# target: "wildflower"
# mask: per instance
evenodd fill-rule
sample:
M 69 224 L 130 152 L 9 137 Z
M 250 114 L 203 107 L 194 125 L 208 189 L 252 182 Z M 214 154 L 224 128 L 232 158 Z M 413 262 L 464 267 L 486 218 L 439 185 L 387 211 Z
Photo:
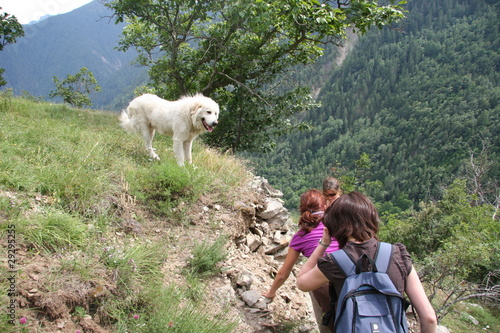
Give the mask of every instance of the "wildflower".
M 171 320 L 168 324 L 168 327 L 173 327 L 174 326 L 174 322 L 172 321 Z
M 78 329 L 74 332 L 77 333 L 81 333 L 81 330 Z
M 27 318 L 23 317 L 19 319 L 19 323 L 22 324 L 26 324 L 27 322 Z
M 139 315 L 137 314 L 136 314 L 132 317 L 135 319 L 139 319 Z

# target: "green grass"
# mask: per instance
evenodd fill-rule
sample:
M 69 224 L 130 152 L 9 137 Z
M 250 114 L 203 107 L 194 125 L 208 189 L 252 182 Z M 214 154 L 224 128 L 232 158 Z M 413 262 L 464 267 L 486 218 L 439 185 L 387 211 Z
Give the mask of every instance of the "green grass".
M 156 163 L 149 160 L 140 137 L 127 134 L 120 128 L 115 114 L 78 109 L 31 100 L 12 97 L 7 91 L 0 96 L 0 238 L 6 239 L 9 225 L 15 225 L 17 247 L 27 252 L 23 261 L 46 263 L 39 273 L 40 288 L 46 296 L 56 301 L 60 291 L 70 285 L 74 293 L 68 292 L 66 303 L 76 321 L 81 320 L 87 315 L 98 316 L 100 322 L 117 332 L 164 332 L 166 328 L 173 332 L 232 332 L 235 326 L 233 318 L 228 318 L 225 310 L 207 312 L 204 278 L 216 272 L 216 263 L 226 257 L 223 248 L 227 239 L 222 237 L 209 245 L 195 244 L 185 247 L 193 250 L 192 259 L 183 269 L 191 270 L 179 285 L 164 282 L 162 267 L 169 258 L 169 239 L 177 238 L 167 233 L 161 237 L 153 233 L 155 240 L 124 234 L 120 226 L 127 215 L 145 224 L 168 220 L 188 233 L 189 224 L 185 216 L 190 204 L 195 203 L 202 194 L 215 193 L 217 200 L 231 204 L 234 194 L 232 189 L 248 179 L 248 173 L 242 161 L 230 156 L 220 155 L 195 142 L 193 155 L 195 163 L 204 167 L 179 167 L 174 159 L 169 138 L 162 136 L 155 137 L 155 146 L 162 159 Z M 24 308 L 17 316 L 23 315 L 52 320 L 37 309 Z M 126 197 L 150 217 L 147 221 L 141 214 L 127 211 Z M 4 332 L 19 330 L 19 324 L 12 328 L 2 317 L 0 331 Z M 5 288 L 7 273 L 1 270 L 0 286 Z M 44 331 L 38 322 L 30 327 Z M 17 272 L 20 281 L 25 278 L 22 271 Z M 79 298 L 78 292 L 92 296 Z M 2 294 L 2 304 L 7 304 L 6 296 Z
M 473 333 L 486 332 L 500 332 L 500 309 L 496 308 L 491 308 L 484 304 L 476 303 L 465 303 L 460 303 L 454 306 L 448 315 L 444 317 L 441 323 L 453 332 Z M 471 316 L 480 324 L 475 325 Z
M 2 124 L 0 128 L 0 183 L 11 189 L 28 192 L 38 192 L 52 197 L 54 201 L 65 207 L 69 204 L 75 210 L 79 212 L 97 204 L 100 194 L 113 190 L 113 178 L 118 177 L 124 164 L 127 160 L 111 153 L 113 148 L 120 149 L 116 145 L 118 131 L 114 117 L 88 111 L 79 111 L 63 106 L 55 106 L 47 104 L 39 104 L 17 99 L 6 109 L 0 111 Z
M 17 234 L 22 235 L 23 241 L 27 244 L 29 249 L 33 249 L 37 252 L 44 251 L 53 253 L 63 251 L 81 248 L 87 240 L 86 232 L 88 227 L 77 217 L 58 211 L 52 211 L 12 221 L 16 228 Z
M 204 332 L 209 333 L 213 332 L 228 333 L 233 332 L 236 325 L 233 318 L 228 317 L 226 310 L 212 312 L 205 304 L 205 299 L 201 298 L 196 302 L 191 302 L 187 296 L 190 292 L 188 287 L 181 287 L 174 285 L 169 285 L 160 289 L 156 284 L 153 288 L 149 288 L 144 294 L 143 305 L 137 311 L 131 311 L 121 306 L 114 307 L 122 310 L 115 313 L 117 316 L 116 332 L 129 332 L 131 328 L 135 332 L 176 332 Z

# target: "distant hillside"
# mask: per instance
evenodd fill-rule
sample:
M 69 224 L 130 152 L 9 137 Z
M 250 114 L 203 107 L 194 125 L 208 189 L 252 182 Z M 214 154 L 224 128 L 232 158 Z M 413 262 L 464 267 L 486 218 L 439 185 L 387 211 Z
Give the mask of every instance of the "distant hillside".
M 438 198 L 442 187 L 446 187 L 453 179 L 467 176 L 471 152 L 479 157 L 484 144 L 488 149 L 488 157 L 491 161 L 491 168 L 483 177 L 483 181 L 498 182 L 500 171 L 500 75 L 499 2 L 480 0 L 475 1 L 447 0 L 436 2 L 414 0 L 409 2 L 407 19 L 394 29 L 375 30 L 359 39 L 354 48 L 342 64 L 325 73 L 307 78 L 306 82 L 320 86 L 319 99 L 323 106 L 304 116 L 314 127 L 312 132 L 291 134 L 280 139 L 277 150 L 269 155 L 252 156 L 257 171 L 284 193 L 288 208 L 297 207 L 300 193 L 309 187 L 319 187 L 325 176 L 346 176 L 379 202 L 389 201 L 405 210 L 409 204 Z
M 76 74 L 82 67 L 86 67 L 93 72 L 98 82 L 102 88 L 102 92 L 92 96 L 93 108 L 100 108 L 114 110 L 119 110 L 129 99 L 125 97 L 119 97 L 125 92 L 130 92 L 130 98 L 135 87 L 146 78 L 145 69 L 131 64 L 136 55 L 135 52 L 119 52 L 114 48 L 118 45 L 119 37 L 125 24 L 115 25 L 114 20 L 110 19 L 112 12 L 96 0 L 86 5 L 66 14 L 49 17 L 37 23 L 24 26 L 26 36 L 18 39 L 16 44 L 7 46 L 0 55 L 0 68 L 6 68 L 4 77 L 8 83 L 7 88 L 13 88 L 16 95 L 26 91 L 32 95 L 47 98 L 50 91 L 54 90 L 53 75 L 63 79 L 69 74 Z

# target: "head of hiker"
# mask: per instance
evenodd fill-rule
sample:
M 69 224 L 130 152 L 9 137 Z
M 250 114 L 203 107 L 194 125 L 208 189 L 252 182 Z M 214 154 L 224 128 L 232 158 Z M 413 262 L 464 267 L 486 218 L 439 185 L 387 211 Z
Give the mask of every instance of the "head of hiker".
M 357 192 L 353 192 L 340 196 L 328 209 L 324 218 L 325 227 L 328 229 L 329 234 L 337 240 L 340 248 L 343 248 L 350 239 L 359 242 L 363 242 L 373 238 L 378 239 L 377 234 L 379 229 L 380 219 L 373 203 L 364 194 Z

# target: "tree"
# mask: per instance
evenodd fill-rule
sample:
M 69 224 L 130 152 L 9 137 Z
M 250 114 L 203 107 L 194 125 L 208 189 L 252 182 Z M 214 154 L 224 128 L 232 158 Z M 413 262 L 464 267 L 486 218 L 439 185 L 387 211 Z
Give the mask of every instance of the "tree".
M 63 98 L 64 102 L 76 107 L 90 106 L 92 105 L 89 94 L 96 92 L 100 92 L 101 88 L 98 84 L 92 72 L 83 66 L 77 74 L 73 75 L 68 74 L 66 78 L 61 82 L 57 77 L 53 76 L 53 81 L 56 86 L 56 90 L 51 92 L 48 96 L 53 97 L 59 96 Z
M 493 219 L 495 219 L 500 207 L 500 194 L 498 180 L 494 177 L 489 178 L 487 176 L 495 165 L 495 163 L 491 158 L 488 150 L 491 148 L 490 139 L 482 139 L 482 148 L 478 155 L 471 151 L 470 154 L 470 159 L 466 166 L 468 177 L 473 194 L 475 194 L 477 198 L 475 204 L 490 204 L 495 206 L 495 210 L 493 214 Z
M 500 301 L 500 252 L 496 249 L 500 248 L 500 225 L 492 213 L 496 211 L 496 207 L 489 203 L 472 204 L 477 201 L 477 194 L 467 192 L 466 180 L 456 180 L 444 192 L 442 200 L 422 206 L 419 212 L 405 212 L 409 216 L 402 220 L 392 219 L 381 228 L 380 236 L 384 241 L 395 242 L 403 242 L 419 267 L 419 274 L 430 290 L 429 299 L 436 304 L 436 311 L 439 321 L 449 313 L 452 306 L 458 302 L 474 298 L 483 300 L 498 305 Z
M 0 51 L 2 51 L 5 45 L 15 43 L 17 38 L 24 36 L 24 31 L 22 25 L 18 21 L 16 17 L 5 12 L 0 13 Z M 6 69 L 0 68 L 0 86 L 6 85 L 7 83 L 2 77 L 5 70 Z
M 317 105 L 311 97 L 308 90 L 298 86 L 287 91 L 281 81 L 291 81 L 287 75 L 295 66 L 313 63 L 323 52 L 322 46 L 328 43 L 340 44 L 346 35 L 346 29 L 353 27 L 358 33 L 364 33 L 373 25 L 381 27 L 403 17 L 402 5 L 407 2 L 390 0 L 388 6 L 372 0 L 324 1 L 313 0 L 140 0 L 114 0 L 107 4 L 115 13 L 117 23 L 126 20 L 130 23 L 124 30 L 119 49 L 124 51 L 135 47 L 139 52 L 138 63 L 150 68 L 151 83 L 157 94 L 166 99 L 176 99 L 180 95 L 198 92 L 210 95 L 222 105 L 220 124 L 208 142 L 223 148 L 235 150 L 268 150 L 274 145 L 273 137 L 293 130 L 308 128 L 302 123 L 292 123 L 289 118 L 298 112 L 309 110 Z M 288 87 L 294 85 L 287 82 Z

